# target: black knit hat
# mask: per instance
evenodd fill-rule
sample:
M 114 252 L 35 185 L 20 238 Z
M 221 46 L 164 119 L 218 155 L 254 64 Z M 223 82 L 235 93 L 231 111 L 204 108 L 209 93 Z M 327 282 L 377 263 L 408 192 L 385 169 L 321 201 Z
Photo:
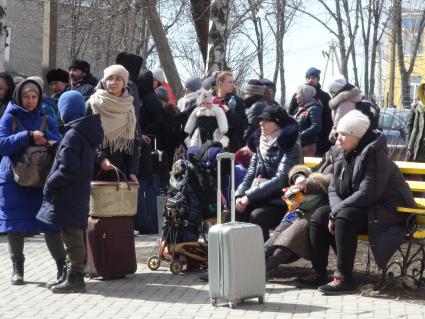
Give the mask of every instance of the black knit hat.
M 138 78 L 139 73 L 143 63 L 143 59 L 141 56 L 134 54 L 125 52 L 121 52 L 117 55 L 116 60 L 116 64 L 120 64 L 121 65 L 129 72 L 130 78 L 133 82 L 136 82 Z
M 90 65 L 87 61 L 76 59 L 74 60 L 73 60 L 68 69 L 69 69 L 73 68 L 78 69 L 84 72 L 85 73 L 89 74 L 90 72 Z
M 49 84 L 54 81 L 58 81 L 66 83 L 70 82 L 69 81 L 69 73 L 66 71 L 62 69 L 58 68 L 59 69 L 52 69 L 47 72 L 46 77 L 47 81 Z

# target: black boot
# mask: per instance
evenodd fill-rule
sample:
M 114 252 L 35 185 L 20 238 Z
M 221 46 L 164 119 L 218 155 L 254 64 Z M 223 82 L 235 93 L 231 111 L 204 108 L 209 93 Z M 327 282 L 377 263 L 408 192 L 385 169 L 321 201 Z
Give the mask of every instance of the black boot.
M 82 293 L 86 291 L 86 286 L 84 280 L 84 274 L 82 273 L 76 272 L 69 269 L 68 269 L 66 273 L 66 277 L 65 281 L 57 285 L 53 286 L 52 286 L 50 290 L 54 293 Z
M 57 269 L 57 275 L 56 280 L 53 280 L 46 283 L 46 288 L 50 289 L 52 286 L 57 285 L 65 281 L 66 277 L 66 269 L 67 269 L 65 257 L 56 261 Z
M 24 283 L 23 276 L 24 278 L 24 262 L 25 258 L 23 257 L 11 257 L 13 266 L 13 272 L 11 280 L 11 284 L 14 285 L 23 285 Z

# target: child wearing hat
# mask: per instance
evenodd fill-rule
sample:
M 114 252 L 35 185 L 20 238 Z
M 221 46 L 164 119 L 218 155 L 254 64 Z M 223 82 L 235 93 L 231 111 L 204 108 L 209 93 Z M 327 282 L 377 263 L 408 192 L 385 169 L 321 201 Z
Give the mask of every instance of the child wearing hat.
M 213 104 L 214 99 L 211 92 L 203 89 L 201 89 L 200 94 L 197 100 L 197 106 L 190 116 L 185 126 L 184 131 L 189 134 L 185 141 L 188 148 L 192 146 L 200 146 L 209 140 L 212 141 L 220 142 L 223 148 L 228 147 L 229 140 L 226 134 L 228 130 L 228 124 L 226 116 L 223 110 L 217 104 Z
M 37 215 L 37 219 L 47 224 L 52 224 L 62 228 L 62 236 L 66 249 L 69 266 L 58 270 L 58 280 L 45 284 L 54 293 L 85 292 L 84 271 L 85 256 L 84 231 L 87 226 L 89 207 L 90 184 L 96 159 L 96 147 L 103 141 L 103 130 L 101 124 L 100 115 L 85 116 L 85 104 L 84 97 L 76 91 L 67 91 L 59 99 L 58 104 L 62 121 L 65 125 L 66 132 L 61 142 L 51 171 L 46 182 L 43 193 L 43 203 Z

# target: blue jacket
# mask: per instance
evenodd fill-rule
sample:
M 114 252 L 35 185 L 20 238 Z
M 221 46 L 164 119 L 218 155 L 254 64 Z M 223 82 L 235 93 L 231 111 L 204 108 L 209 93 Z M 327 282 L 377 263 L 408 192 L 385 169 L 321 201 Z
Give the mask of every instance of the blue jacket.
M 294 117 L 297 121 L 299 125 L 300 129 L 301 146 L 303 147 L 311 144 L 315 144 L 319 142 L 319 138 L 322 127 L 322 106 L 320 100 L 314 99 L 307 104 L 297 108 Z
M 282 189 L 288 186 L 289 181 L 288 176 L 290 169 L 296 164 L 301 163 L 301 146 L 297 143 L 299 126 L 293 118 L 288 118 L 287 123 L 281 128 L 276 144 L 270 147 L 263 161 L 259 157 L 259 145 L 260 129 L 250 136 L 247 142 L 248 147 L 255 153 L 251 159 L 249 167 L 243 181 L 239 186 L 236 192 L 236 197 L 247 195 L 250 204 L 256 205 L 271 204 L 284 207 L 285 205 L 281 198 Z M 269 180 L 257 187 L 251 187 L 254 178 L 260 175 Z
M 90 184 L 94 170 L 96 158 L 96 147 L 103 142 L 103 131 L 99 114 L 80 118 L 70 122 L 66 126 L 67 130 L 60 145 L 51 171 L 47 179 L 44 189 L 44 198 L 42 206 L 37 215 L 37 219 L 49 224 L 54 224 L 62 227 L 78 229 L 86 229 L 89 210 Z
M 57 227 L 47 225 L 36 220 L 36 215 L 42 203 L 42 188 L 38 188 L 22 187 L 15 183 L 11 164 L 11 160 L 18 160 L 23 151 L 30 145 L 30 141 L 28 131 L 39 130 L 42 122 L 42 110 L 41 106 L 31 112 L 19 106 L 12 102 L 10 102 L 3 116 L 0 120 L 0 155 L 3 156 L 0 165 L 0 232 L 41 232 L 60 231 Z M 45 135 L 48 140 L 60 141 L 60 134 L 53 119 L 47 117 L 48 128 L 44 131 Z M 18 124 L 14 134 L 12 131 L 13 116 L 16 116 L 21 122 L 25 129 L 24 131 Z

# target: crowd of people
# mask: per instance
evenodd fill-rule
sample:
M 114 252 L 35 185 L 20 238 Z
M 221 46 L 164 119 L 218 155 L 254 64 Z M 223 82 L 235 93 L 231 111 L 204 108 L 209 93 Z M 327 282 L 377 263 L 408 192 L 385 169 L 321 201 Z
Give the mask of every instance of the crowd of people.
M 119 168 L 132 182 L 153 174 L 154 168 L 150 156 L 153 142 L 165 154 L 159 172 L 162 190 L 166 192 L 176 149 L 203 145 L 211 140 L 234 154 L 243 177 L 236 191 L 237 220 L 258 224 L 263 231 L 268 271 L 273 270 L 278 264 L 292 261 L 300 257 L 312 260 L 312 271 L 298 281 L 301 286 L 316 287 L 325 294 L 340 294 L 354 291 L 353 268 L 358 234 L 368 233 L 375 259 L 379 267 L 383 268 L 400 243 L 405 233 L 404 218 L 395 214 L 396 206 L 414 206 L 413 196 L 397 167 L 387 155 L 385 135 L 377 129 L 378 110 L 372 103 L 363 101 L 360 89 L 352 86 L 342 74 L 331 79 L 327 94 L 320 86 L 320 70 L 313 67 L 305 71 L 306 82 L 299 85 L 292 97 L 287 110 L 275 100 L 276 84 L 266 79 L 251 79 L 238 88 L 231 71 L 225 70 L 203 79 L 193 76 L 184 82 L 184 96 L 177 102 L 161 68 L 141 71 L 143 59 L 135 54 L 121 52 L 116 59 L 116 64 L 106 67 L 99 82 L 90 72 L 90 64 L 76 58 L 67 69 L 51 69 L 45 79 L 53 92 L 50 97 L 43 91 L 44 80 L 37 76 L 13 79 L 8 73 L 0 73 L 0 156 L 0 233 L 6 233 L 13 267 L 12 285 L 24 284 L 24 237 L 36 233 L 44 233 L 47 246 L 57 265 L 57 280 L 46 285 L 53 293 L 85 291 L 84 274 L 84 230 L 87 226 L 90 180 L 116 180 L 115 167 Z M 58 144 L 55 159 L 44 187 L 24 187 L 17 181 L 14 165 L 29 146 L 48 146 Z M 330 246 L 337 252 L 337 268 L 332 278 L 328 276 L 327 264 Z M 304 156 L 322 156 L 324 161 L 312 171 L 301 164 Z M 423 107 L 418 107 L 413 136 L 423 133 Z M 293 206 L 284 192 L 304 194 L 298 205 Z M 417 144 L 410 142 L 414 155 L 418 158 Z M 425 89 L 423 85 L 420 100 L 424 104 Z M 67 258 L 71 267 L 64 267 Z M 277 228 L 271 237 L 270 230 Z

